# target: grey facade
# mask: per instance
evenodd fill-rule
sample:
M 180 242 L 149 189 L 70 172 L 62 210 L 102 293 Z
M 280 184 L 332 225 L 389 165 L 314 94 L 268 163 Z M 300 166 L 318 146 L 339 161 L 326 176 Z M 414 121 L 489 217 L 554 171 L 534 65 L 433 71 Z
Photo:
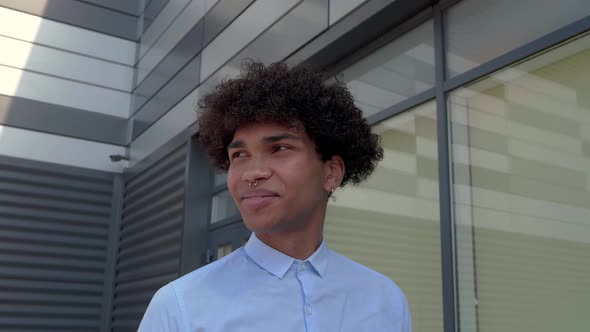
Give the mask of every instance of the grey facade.
M 408 294 L 417 331 L 468 331 L 506 329 L 550 329 L 553 323 L 576 332 L 590 321 L 575 309 L 590 305 L 587 252 L 590 208 L 590 103 L 584 90 L 588 79 L 576 74 L 589 68 L 590 6 L 584 1 L 569 0 L 554 9 L 550 0 L 536 6 L 524 1 L 274 0 L 16 1 L 0 0 L 0 107 L 0 330 L 135 331 L 152 294 L 161 286 L 240 247 L 249 236 L 229 198 L 223 175 L 215 174 L 197 145 L 197 100 L 223 78 L 235 76 L 244 60 L 307 62 L 322 67 L 348 84 L 371 125 L 382 134 L 387 156 L 378 175 L 363 186 L 342 192 L 329 211 L 325 234 L 329 245 L 397 280 Z M 561 306 L 541 305 L 535 310 L 537 289 L 546 287 Z M 538 315 L 543 327 L 510 318 L 519 314 L 529 320 Z M 548 271 L 538 270 L 536 251 L 544 253 Z M 123 161 L 111 162 L 110 155 L 124 156 Z M 504 279 L 498 271 L 515 271 Z M 570 284 L 553 289 L 546 284 Z

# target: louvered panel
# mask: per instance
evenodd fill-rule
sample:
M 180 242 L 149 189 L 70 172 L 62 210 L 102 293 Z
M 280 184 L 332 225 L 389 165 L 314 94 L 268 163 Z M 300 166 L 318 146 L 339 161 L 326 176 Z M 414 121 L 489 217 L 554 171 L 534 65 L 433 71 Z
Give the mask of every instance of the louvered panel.
M 20 207 L 30 209 L 62 212 L 69 213 L 73 215 L 90 215 L 104 218 L 105 216 L 109 217 L 110 211 L 103 205 L 99 205 L 87 204 L 79 202 L 75 202 L 61 198 L 46 198 L 28 194 L 28 201 L 22 201 L 22 195 L 5 193 L 0 193 L 0 206 L 6 205 L 7 206 Z
M 152 285 L 140 291 L 136 291 L 131 295 L 124 296 L 115 298 L 115 305 L 114 312 L 118 312 L 118 310 L 121 310 L 127 307 L 140 306 L 145 309 L 146 304 L 147 304 L 158 288 L 158 287 Z M 129 281 L 130 284 L 136 281 Z
M 108 232 L 111 214 L 113 178 L 112 174 L 8 158 L 0 160 L 0 331 L 28 331 L 37 330 L 98 331 L 100 326 L 105 274 Z
M 131 246 L 138 243 L 143 242 L 143 239 L 160 234 L 166 233 L 179 226 L 182 221 L 182 216 L 177 206 L 172 206 L 169 212 L 162 214 L 158 214 L 158 218 L 150 218 L 152 222 L 139 224 L 134 229 L 128 228 L 124 240 L 119 244 L 123 247 Z
M 94 239 L 71 236 L 58 235 L 40 232 L 22 231 L 15 231 L 8 229 L 2 231 L 0 238 L 1 239 L 16 241 L 22 241 L 32 243 L 38 243 L 60 245 L 71 247 L 90 248 L 104 248 L 104 239 Z
M 184 206 L 186 149 L 183 145 L 143 171 L 126 180 L 122 223 L 117 260 L 115 290 L 112 317 L 112 331 L 136 331 L 147 306 L 154 293 L 161 287 L 179 276 L 181 246 Z
M 99 295 L 102 291 L 102 286 L 84 283 L 78 283 L 72 282 L 68 283 L 58 282 L 27 280 L 16 280 L 4 279 L 2 282 L 2 286 L 13 291 L 20 290 L 27 290 L 36 292 L 47 291 L 52 291 L 59 294 L 70 293 L 85 295 Z
M 143 316 L 143 311 L 141 307 L 139 306 L 133 306 L 135 307 L 130 307 L 123 309 L 119 309 L 115 311 L 116 315 L 123 318 L 127 317 L 133 319 L 134 319 L 139 316 Z
M 158 226 L 162 227 L 162 233 L 157 233 L 148 231 L 144 232 L 144 236 L 135 238 L 124 242 L 120 247 L 120 259 L 124 259 L 126 257 L 135 253 L 140 250 L 146 250 L 155 249 L 170 241 L 174 241 L 182 221 L 182 215 L 175 215 L 168 219 L 162 219 L 158 220 L 161 222 Z
M 168 155 L 147 169 L 140 173 L 126 180 L 126 190 L 131 194 L 136 191 L 138 191 L 138 187 L 144 186 L 150 183 L 150 179 L 154 179 L 159 174 L 160 174 L 171 166 L 179 164 L 184 164 L 186 156 L 186 152 L 184 147 L 181 147 Z
M 48 290 L 41 291 L 33 293 L 26 293 L 14 291 L 8 291 L 0 290 L 0 302 L 5 303 L 24 303 L 32 305 L 43 303 L 53 305 L 87 306 L 91 306 L 100 307 L 100 303 L 97 303 L 94 295 L 87 295 L 64 293 L 58 293 Z M 68 317 L 67 312 L 64 312 L 61 317 Z
M 148 264 L 152 261 L 166 261 L 171 260 L 176 258 L 176 248 L 172 247 L 167 247 L 159 250 L 153 251 L 146 251 L 129 257 L 128 259 L 119 261 L 119 272 L 123 273 L 129 270 L 134 270 Z
M 171 274 L 178 270 L 179 259 L 172 259 L 161 262 L 155 263 L 152 262 L 149 266 L 133 270 L 122 272 L 119 275 L 119 280 L 124 281 L 133 281 L 160 275 L 163 274 Z
M 127 209 L 127 211 L 123 211 L 123 214 L 127 223 L 122 227 L 128 227 L 133 224 L 137 221 L 151 215 L 156 211 L 153 210 L 159 210 L 169 205 L 178 203 L 178 197 L 182 197 L 184 193 L 184 189 L 181 184 L 176 187 L 174 191 L 166 192 L 162 193 L 159 198 L 155 201 L 147 203 L 137 207 L 136 209 Z
M 104 194 L 99 194 L 91 192 L 84 192 L 69 190 L 71 191 L 66 191 L 52 187 L 44 187 L 32 184 L 0 182 L 0 192 L 5 193 L 17 194 L 33 196 L 37 197 L 56 198 L 66 199 L 70 202 L 78 202 L 92 204 L 97 204 L 102 206 L 106 205 L 110 205 L 110 202 L 104 200 Z
M 150 300 L 153 294 L 150 292 L 141 292 L 143 293 L 138 293 L 136 294 L 123 297 L 118 297 L 117 299 L 117 303 L 121 306 L 134 305 L 138 304 L 143 305 L 148 301 Z M 132 282 L 128 284 L 133 284 Z
M 82 176 L 78 177 L 74 175 L 43 170 L 32 168 L 26 168 L 16 167 L 9 165 L 2 165 L 0 168 L 0 181 L 10 183 L 17 183 L 28 184 L 45 188 L 50 188 L 63 189 L 67 191 L 75 191 L 102 194 L 110 197 L 112 189 L 112 185 L 110 181 L 104 181 L 104 179 L 99 179 Z
M 71 306 L 54 306 L 56 305 L 48 306 L 49 305 L 14 304 L 8 305 L 0 304 L 0 312 L 5 313 L 11 313 L 17 315 L 22 314 L 26 314 L 36 316 L 49 316 L 62 313 L 67 310 L 80 316 L 93 317 L 100 314 L 100 308 L 93 307 Z
M 79 236 L 99 237 L 100 238 L 107 236 L 108 230 L 105 225 L 92 225 L 84 226 L 53 223 L 48 223 L 35 220 L 31 220 L 23 219 L 17 220 L 13 218 L 4 218 L 0 217 L 0 227 L 10 228 L 16 230 L 29 230 L 72 235 Z
M 52 318 L 40 317 L 34 320 L 27 321 L 20 317 L 13 317 L 4 320 L 4 324 L 6 327 L 6 331 L 16 332 L 17 331 L 39 331 L 37 330 L 46 331 L 99 331 L 99 319 L 94 318 L 92 319 L 81 318 L 83 319 Z
M 84 259 L 80 259 L 48 256 L 43 258 L 42 262 L 36 257 L 32 257 L 25 254 L 0 254 L 0 265 L 30 266 L 34 266 L 42 268 L 60 268 L 85 271 L 90 272 L 97 272 L 102 273 L 104 268 L 104 264 L 102 260 L 95 261 L 91 261 Z
M 14 216 L 18 217 L 29 218 L 51 222 L 64 223 L 62 222 L 85 224 L 91 223 L 97 225 L 101 225 L 106 228 L 105 220 L 109 218 L 92 216 L 82 216 L 69 213 L 58 212 L 46 210 L 42 211 L 36 210 L 32 210 L 27 208 L 10 206 L 0 206 L 0 216 Z
M 156 223 L 160 223 L 166 220 L 174 219 L 178 212 L 182 213 L 183 203 L 178 201 L 184 199 L 182 192 L 179 192 L 172 196 L 168 197 L 157 204 L 153 204 L 148 208 L 129 218 L 129 225 L 123 226 L 122 233 L 131 234 L 135 231 L 144 227 L 149 227 Z M 163 219 L 163 211 L 170 212 L 169 217 Z
M 32 246 L 26 243 L 18 242 L 12 241 L 0 241 L 0 252 L 21 252 L 33 255 L 60 255 L 63 257 L 80 257 L 88 259 L 104 259 L 107 250 L 101 249 L 86 249 L 76 248 L 76 250 L 72 250 L 71 247 L 63 247 L 51 245 L 42 245 L 40 244 Z
M 158 236 L 154 239 L 146 239 L 146 241 L 135 246 L 128 248 L 122 248 L 119 255 L 119 261 L 126 259 L 131 256 L 138 255 L 147 250 L 157 250 L 161 248 L 172 246 L 179 246 L 179 243 L 174 242 L 179 240 L 181 233 L 180 229 L 175 231 L 167 234 L 162 234 Z
M 98 284 L 102 285 L 104 274 L 100 273 L 87 272 L 83 271 L 69 270 L 61 268 L 57 269 L 33 267 L 21 267 L 3 266 L 0 272 L 0 278 L 17 278 L 37 280 L 59 281 L 70 282 L 85 282 L 93 284 Z M 42 262 L 43 257 L 40 257 L 39 261 Z
M 133 235 L 157 224 L 162 224 L 162 220 L 169 220 L 181 215 L 181 207 L 184 202 L 178 201 L 182 196 L 177 196 L 172 198 L 174 204 L 170 205 L 166 207 L 162 207 L 154 211 L 152 215 L 148 215 L 143 218 L 139 218 L 136 223 L 132 223 L 133 220 L 130 220 L 128 225 L 123 228 L 121 232 L 123 241 L 127 239 L 125 237 Z
M 129 282 L 126 283 L 121 281 L 118 285 L 118 289 L 122 292 L 130 292 L 128 293 L 136 292 L 140 292 L 143 290 L 147 289 L 152 285 L 164 284 L 168 282 L 172 278 L 174 278 L 175 274 L 169 275 L 164 275 L 151 278 L 146 278 L 139 281 Z
M 140 318 L 128 319 L 123 318 L 113 322 L 112 326 L 112 330 L 118 332 L 136 332 L 138 327 L 141 320 Z
M 179 186 L 183 179 L 181 175 L 184 173 L 184 164 L 173 165 L 173 166 L 162 173 L 158 177 L 150 179 L 150 182 L 143 186 L 138 186 L 137 191 L 133 193 L 136 195 L 130 195 L 130 197 L 126 198 L 126 202 L 124 212 L 126 215 L 132 208 L 139 208 L 149 201 L 157 201 L 158 195 L 159 193 L 172 191 Z

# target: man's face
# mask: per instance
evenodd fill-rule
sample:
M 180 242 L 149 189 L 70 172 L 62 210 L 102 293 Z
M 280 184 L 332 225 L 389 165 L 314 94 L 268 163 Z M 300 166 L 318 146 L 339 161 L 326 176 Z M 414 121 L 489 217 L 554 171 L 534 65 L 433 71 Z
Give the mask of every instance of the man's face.
M 329 182 L 330 167 L 328 162 L 322 161 L 311 138 L 301 129 L 297 130 L 277 123 L 255 123 L 238 128 L 228 148 L 230 166 L 228 172 L 228 188 L 240 211 L 245 224 L 254 233 L 270 233 L 299 230 L 305 228 L 314 220 L 323 220 L 328 192 L 332 186 Z

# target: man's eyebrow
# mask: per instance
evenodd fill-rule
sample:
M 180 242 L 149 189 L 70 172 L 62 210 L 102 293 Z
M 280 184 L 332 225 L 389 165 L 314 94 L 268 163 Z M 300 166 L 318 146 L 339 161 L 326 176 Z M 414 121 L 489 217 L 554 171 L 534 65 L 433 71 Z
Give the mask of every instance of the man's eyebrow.
M 245 145 L 243 141 L 237 140 L 239 141 L 234 141 L 230 143 L 227 147 L 227 151 L 228 150 L 232 148 L 241 148 L 245 147 Z
M 264 143 L 272 143 L 287 139 L 294 140 L 302 140 L 301 137 L 291 134 L 287 133 L 276 135 L 264 137 L 261 141 Z

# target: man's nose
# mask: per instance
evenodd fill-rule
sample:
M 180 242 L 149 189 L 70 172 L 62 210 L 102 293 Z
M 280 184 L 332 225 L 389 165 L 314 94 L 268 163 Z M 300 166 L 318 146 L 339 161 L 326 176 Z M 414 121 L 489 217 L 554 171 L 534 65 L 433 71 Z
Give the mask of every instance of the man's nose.
M 242 180 L 246 182 L 254 182 L 257 180 L 264 180 L 269 178 L 272 174 L 271 170 L 265 158 L 259 158 L 252 158 L 242 176 Z

